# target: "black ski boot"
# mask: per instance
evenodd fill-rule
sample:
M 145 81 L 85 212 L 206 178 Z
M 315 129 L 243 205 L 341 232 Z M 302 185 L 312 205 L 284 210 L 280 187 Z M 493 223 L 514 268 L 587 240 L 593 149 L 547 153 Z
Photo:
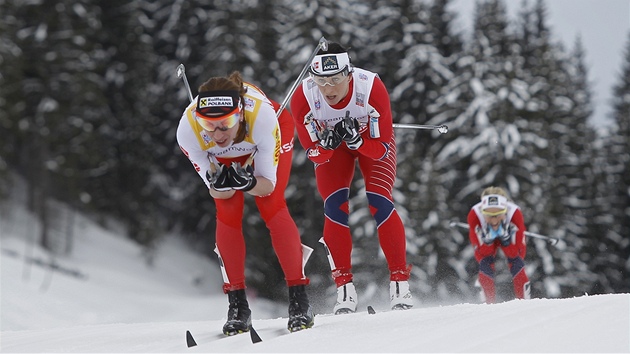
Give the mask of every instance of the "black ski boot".
M 289 310 L 288 330 L 291 332 L 295 332 L 304 329 L 311 328 L 314 324 L 314 315 L 307 296 L 304 284 L 296 286 L 289 287 Z
M 248 332 L 251 325 L 251 310 L 250 310 L 244 289 L 240 289 L 242 290 L 228 291 L 229 308 L 226 322 L 223 327 L 223 334 L 230 336 L 246 332 Z

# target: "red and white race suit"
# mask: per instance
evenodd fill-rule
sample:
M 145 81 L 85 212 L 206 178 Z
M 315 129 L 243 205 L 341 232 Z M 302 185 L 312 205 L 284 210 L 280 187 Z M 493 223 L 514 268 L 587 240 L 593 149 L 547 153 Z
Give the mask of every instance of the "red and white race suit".
M 479 264 L 479 282 L 483 290 L 486 303 L 494 303 L 496 300 L 496 292 L 494 280 L 495 264 L 495 257 L 498 248 L 501 248 L 507 259 L 512 276 L 514 292 L 516 298 L 525 299 L 530 298 L 530 293 L 529 280 L 526 274 L 524 261 L 526 253 L 526 242 L 524 234 L 526 230 L 522 213 L 519 207 L 515 204 L 508 201 L 506 218 L 504 224 L 517 228 L 515 233 L 507 245 L 503 245 L 498 238 L 492 244 L 485 244 L 475 230 L 478 228 L 485 231 L 487 224 L 481 210 L 481 202 L 472 207 L 467 217 L 467 221 L 469 226 L 469 238 L 474 250 L 474 254 L 476 259 Z
M 406 242 L 403 224 L 394 206 L 392 192 L 396 174 L 396 147 L 389 96 L 383 83 L 376 74 L 359 68 L 354 68 L 348 94 L 335 106 L 328 105 L 312 78 L 304 79 L 291 100 L 291 107 L 300 143 L 307 152 L 308 158 L 315 163 L 315 174 L 318 190 L 324 202 L 325 218 L 323 232 L 323 241 L 329 250 L 332 275 L 338 287 L 352 281 L 351 264 L 352 238 L 348 224 L 349 210 L 348 200 L 350 187 L 357 161 L 365 183 L 365 187 L 371 213 L 376 221 L 379 241 L 387 261 L 391 280 L 404 281 L 409 279 L 410 267 L 406 262 Z M 360 122 L 360 132 L 364 143 L 356 150 L 351 150 L 344 142 L 336 150 L 324 150 L 318 143 L 317 132 L 327 127 L 331 129 L 347 115 Z

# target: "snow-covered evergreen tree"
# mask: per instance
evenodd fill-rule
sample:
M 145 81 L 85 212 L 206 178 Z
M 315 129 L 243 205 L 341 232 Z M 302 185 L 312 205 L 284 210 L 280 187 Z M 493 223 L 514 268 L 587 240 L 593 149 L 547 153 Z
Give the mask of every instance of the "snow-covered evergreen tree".
M 148 0 L 135 1 L 65 0 L 51 4 L 39 1 L 0 1 L 0 196 L 8 187 L 2 171 L 13 170 L 28 178 L 32 208 L 48 219 L 60 219 L 42 201 L 52 197 L 98 213 L 104 221 L 111 215 L 122 221 L 130 237 L 150 249 L 163 231 L 180 232 L 214 261 L 214 205 L 205 187 L 177 146 L 174 133 L 189 96 L 174 69 L 184 62 L 193 95 L 205 79 L 237 70 L 277 101 L 282 100 L 322 36 L 348 46 L 355 65 L 379 73 L 389 90 L 396 123 L 447 124 L 450 132 L 397 130 L 399 163 L 395 199 L 407 232 L 414 291 L 422 298 L 433 296 L 442 301 L 472 299 L 476 267 L 466 233 L 447 228 L 451 219 L 463 220 L 484 187 L 493 184 L 507 188 L 524 213 L 528 230 L 562 238 L 558 249 L 532 238 L 526 260 L 535 295 L 556 296 L 627 290 L 629 269 L 628 214 L 628 53 L 615 91 L 613 128 L 595 137 L 586 122 L 591 116 L 591 94 L 585 62 L 587 54 L 578 41 L 570 53 L 551 39 L 544 0 L 525 1 L 513 29 L 501 0 L 479 0 L 472 30 L 468 37 L 450 32 L 455 12 L 449 12 L 449 0 L 341 1 L 322 0 L 304 3 L 286 0 L 219 2 Z M 327 261 L 320 243 L 324 207 L 315 187 L 313 168 L 296 141 L 291 179 L 286 196 L 305 243 L 316 250 L 306 269 L 316 290 L 326 292 L 332 284 Z M 361 175 L 353 184 L 351 226 L 355 235 L 355 271 L 366 295 L 381 289 L 388 273 L 375 236 L 375 229 L 363 191 Z M 270 248 L 268 234 L 249 197 L 244 225 L 248 241 L 247 272 L 263 297 L 286 297 L 281 271 Z M 498 275 L 507 281 L 507 271 Z
M 28 181 L 30 209 L 38 215 L 43 226 L 39 241 L 47 250 L 56 251 L 53 232 L 62 232 L 54 228 L 60 217 L 49 203 L 52 198 L 71 200 L 76 207 L 100 209 L 105 204 L 113 205 L 112 199 L 101 204 L 94 197 L 94 180 L 106 171 L 111 172 L 110 163 L 116 163 L 110 158 L 107 139 L 100 134 L 105 120 L 110 114 L 99 73 L 107 64 L 108 55 L 99 42 L 99 35 L 103 29 L 100 7 L 94 0 L 76 1 L 60 1 L 51 6 L 41 3 L 1 2 L 2 22 L 8 32 L 3 32 L 2 75 L 4 79 L 2 98 L 5 106 L 2 139 L 8 145 L 2 153 L 8 163 Z
M 630 233 L 630 44 L 630 32 L 628 34 L 622 65 L 619 74 L 618 81 L 613 88 L 613 114 L 614 124 L 609 133 L 602 137 L 599 156 L 596 162 L 597 174 L 596 184 L 597 190 L 593 200 L 597 213 L 591 222 L 590 234 L 591 240 L 592 271 L 599 275 L 597 283 L 593 285 L 592 292 L 600 293 L 613 292 L 630 292 L 630 241 L 628 237 Z

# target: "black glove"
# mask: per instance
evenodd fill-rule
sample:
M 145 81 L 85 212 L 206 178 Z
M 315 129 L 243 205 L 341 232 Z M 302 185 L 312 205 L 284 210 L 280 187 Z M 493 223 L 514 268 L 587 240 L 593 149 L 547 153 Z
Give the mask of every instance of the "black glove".
M 251 165 L 247 165 L 243 168 L 240 163 L 233 162 L 229 169 L 228 177 L 230 185 L 233 189 L 238 190 L 245 192 L 249 191 L 254 188 L 257 183 L 257 180 L 253 174 L 254 170 Z
M 334 128 L 335 131 L 346 143 L 349 148 L 355 150 L 359 148 L 363 144 L 363 140 L 360 134 L 360 125 L 357 119 L 349 117 L 349 111 L 346 111 L 346 115 L 344 119 L 336 124 Z
M 319 143 L 321 147 L 327 150 L 333 150 L 337 148 L 341 144 L 342 140 L 341 136 L 334 130 L 329 129 L 324 127 L 324 130 L 319 133 L 319 139 L 320 139 Z
M 217 191 L 223 192 L 228 191 L 233 189 L 230 184 L 229 175 L 229 168 L 218 162 L 216 170 L 214 173 L 207 171 L 206 176 L 211 188 Z

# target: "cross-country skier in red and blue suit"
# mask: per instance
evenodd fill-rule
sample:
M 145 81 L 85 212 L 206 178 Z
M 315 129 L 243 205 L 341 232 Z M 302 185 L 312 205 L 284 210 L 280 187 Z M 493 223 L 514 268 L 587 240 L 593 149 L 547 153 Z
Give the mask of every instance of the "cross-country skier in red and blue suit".
M 307 152 L 307 156 L 315 165 L 315 174 L 318 190 L 324 202 L 323 244 L 328 248 L 332 275 L 337 287 L 337 301 L 333 310 L 336 314 L 356 311 L 357 297 L 351 266 L 352 238 L 348 223 L 349 213 L 349 190 L 357 161 L 364 180 L 370 211 L 376 222 L 380 245 L 387 261 L 390 274 L 390 295 L 392 308 L 409 308 L 414 304 L 408 283 L 411 267 L 406 261 L 406 243 L 404 226 L 395 208 L 392 193 L 396 175 L 396 147 L 389 96 L 383 83 L 377 74 L 352 66 L 346 49 L 337 43 L 329 42 L 327 50 L 319 49 L 309 67 L 310 76 L 302 81 L 291 101 L 291 108 L 300 142 Z
M 479 266 L 479 282 L 483 291 L 486 303 L 494 303 L 496 299 L 496 292 L 494 280 L 495 264 L 495 257 L 497 251 L 500 247 L 507 258 L 512 278 L 515 297 L 521 299 L 530 299 L 530 284 L 525 269 L 526 242 L 524 234 L 526 230 L 522 213 L 519 207 L 508 199 L 506 191 L 499 187 L 488 187 L 481 193 L 481 201 L 472 207 L 467 217 L 469 228 L 469 238 L 474 250 L 474 254 Z

